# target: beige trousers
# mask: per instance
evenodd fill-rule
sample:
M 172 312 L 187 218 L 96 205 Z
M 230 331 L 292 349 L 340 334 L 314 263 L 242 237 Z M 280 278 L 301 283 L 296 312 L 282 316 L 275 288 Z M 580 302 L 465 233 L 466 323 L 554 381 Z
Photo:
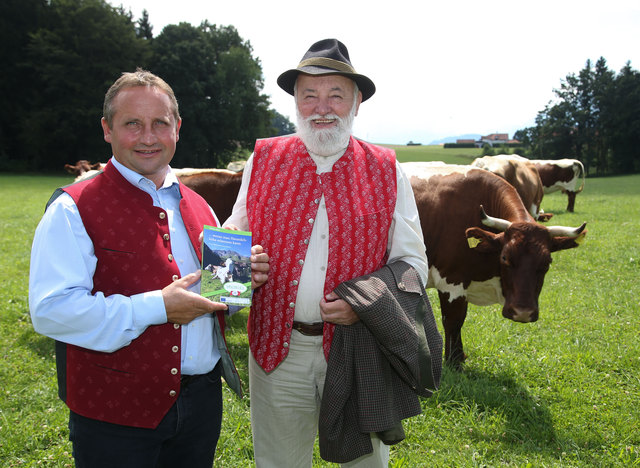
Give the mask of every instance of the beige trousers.
M 293 330 L 288 356 L 275 370 L 267 374 L 256 362 L 251 353 L 249 359 L 249 376 L 251 407 L 251 420 L 256 468 L 304 468 L 312 466 L 314 443 L 317 433 L 320 404 L 327 366 L 322 349 L 322 336 L 310 337 Z M 389 447 L 381 442 L 376 436 L 372 435 L 373 452 L 341 466 L 351 468 L 387 468 L 389 459 Z

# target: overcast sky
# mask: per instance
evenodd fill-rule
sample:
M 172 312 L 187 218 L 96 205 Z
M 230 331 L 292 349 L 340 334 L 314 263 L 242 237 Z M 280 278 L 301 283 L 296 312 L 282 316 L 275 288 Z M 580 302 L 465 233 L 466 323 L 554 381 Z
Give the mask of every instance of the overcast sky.
M 430 2 L 422 0 L 346 0 L 331 2 L 286 0 L 107 0 L 114 6 L 121 5 L 130 9 L 137 20 L 147 8 L 154 35 L 159 35 L 165 25 L 187 22 L 197 27 L 204 19 L 216 25 L 233 25 L 244 40 L 251 41 L 254 57 L 261 61 L 265 85 L 263 92 L 270 96 L 271 106 L 295 122 L 293 99 L 276 85 L 279 73 L 296 66 L 311 44 L 323 38 L 337 38 L 346 45 L 356 71 L 371 78 L 377 86 L 377 93 L 362 105 L 353 127 L 356 136 L 375 143 L 404 144 L 410 141 L 426 144 L 447 137 L 468 134 L 513 133 L 519 129 L 533 125 L 536 116 L 554 96 L 554 91 L 569 73 L 577 74 L 590 58 L 593 64 L 604 56 L 610 69 L 618 73 L 628 60 L 636 71 L 640 68 L 640 1 L 636 0 L 503 0 L 457 0 Z

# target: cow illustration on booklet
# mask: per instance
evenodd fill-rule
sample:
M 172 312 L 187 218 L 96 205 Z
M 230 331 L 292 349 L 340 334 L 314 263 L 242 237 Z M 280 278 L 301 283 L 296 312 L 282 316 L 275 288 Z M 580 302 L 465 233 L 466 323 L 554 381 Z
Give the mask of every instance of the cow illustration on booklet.
M 203 233 L 201 295 L 215 302 L 244 307 L 250 306 L 252 293 L 251 284 L 251 232 L 224 229 L 205 225 Z

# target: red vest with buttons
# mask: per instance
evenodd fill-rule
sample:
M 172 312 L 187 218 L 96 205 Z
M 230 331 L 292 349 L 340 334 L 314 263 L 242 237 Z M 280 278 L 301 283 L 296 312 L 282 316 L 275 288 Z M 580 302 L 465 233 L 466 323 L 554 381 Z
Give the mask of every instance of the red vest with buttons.
M 324 294 L 328 294 L 340 283 L 377 270 L 386 263 L 388 235 L 396 203 L 396 187 L 395 154 L 392 150 L 369 144 L 352 138 L 344 155 L 335 163 L 331 172 L 316 174 L 317 168 L 301 140 L 295 136 L 259 140 L 256 144 L 247 203 L 248 222 L 253 236 L 252 242 L 263 246 L 270 257 L 270 270 L 267 283 L 254 292 L 248 327 L 250 348 L 257 362 L 265 371 L 270 372 L 287 356 L 298 285 L 320 199 L 324 194 L 329 223 L 329 249 Z M 323 349 L 327 357 L 334 329 L 333 324 L 325 323 L 323 337 Z
M 155 428 L 176 400 L 180 391 L 180 361 L 181 333 L 180 326 L 169 323 L 147 327 L 146 331 L 128 345 L 112 353 L 99 352 L 57 342 L 57 358 L 59 389 L 60 396 L 72 411 L 89 418 L 123 425 L 147 428 Z M 151 196 L 129 183 L 110 162 L 103 173 L 90 180 L 71 185 L 64 189 L 74 199 L 88 234 L 93 242 L 97 259 L 93 293 L 102 292 L 106 296 L 117 294 L 129 296 L 163 288 L 181 275 L 172 257 L 167 213 L 161 208 L 154 207 Z M 215 225 L 215 220 L 206 201 L 180 183 L 181 200 L 180 211 L 191 242 L 200 259 L 201 247 L 198 238 L 204 224 Z M 222 331 L 225 319 L 219 314 Z

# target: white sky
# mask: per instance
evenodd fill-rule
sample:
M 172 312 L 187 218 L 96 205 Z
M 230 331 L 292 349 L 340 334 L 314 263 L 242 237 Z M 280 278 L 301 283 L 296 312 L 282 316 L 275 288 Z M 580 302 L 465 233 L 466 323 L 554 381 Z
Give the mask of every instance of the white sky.
M 554 96 L 553 91 L 569 73 L 578 74 L 589 58 L 594 65 L 600 56 L 605 57 L 609 69 L 617 73 L 628 60 L 636 71 L 640 68 L 640 0 L 459 0 L 439 1 L 417 0 L 346 0 L 331 2 L 287 0 L 108 0 L 112 5 L 130 8 L 136 20 L 146 7 L 156 37 L 165 25 L 186 22 L 196 26 L 206 19 L 215 25 L 233 25 L 244 40 L 251 41 L 254 58 L 261 60 L 265 85 L 263 92 L 270 96 L 271 106 L 295 123 L 294 99 L 277 86 L 276 79 L 280 73 L 296 66 L 311 44 L 324 38 L 337 38 L 346 45 L 356 71 L 371 78 L 377 86 L 377 93 L 362 105 L 353 127 L 356 136 L 375 143 L 402 144 L 412 141 L 426 144 L 445 137 L 467 134 L 513 133 L 519 129 L 533 125 L 536 116 Z

